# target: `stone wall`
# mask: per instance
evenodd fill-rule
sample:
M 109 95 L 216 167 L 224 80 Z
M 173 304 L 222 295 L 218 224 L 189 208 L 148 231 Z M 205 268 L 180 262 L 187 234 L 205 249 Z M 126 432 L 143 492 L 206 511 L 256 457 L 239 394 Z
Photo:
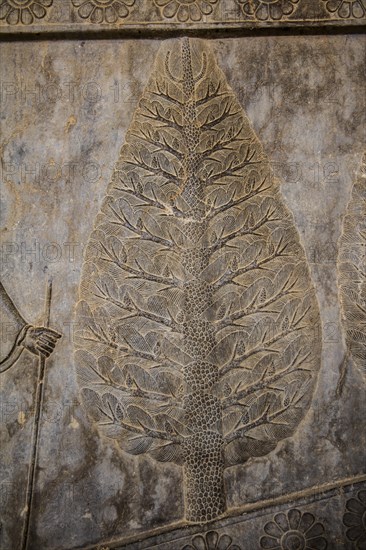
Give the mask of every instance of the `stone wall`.
M 308 549 L 363 549 L 366 543 L 365 404 L 366 281 L 365 82 L 365 1 L 115 0 L 5 0 L 0 1 L 1 113 L 1 425 L 1 546 L 2 550 L 141 549 L 203 550 Z

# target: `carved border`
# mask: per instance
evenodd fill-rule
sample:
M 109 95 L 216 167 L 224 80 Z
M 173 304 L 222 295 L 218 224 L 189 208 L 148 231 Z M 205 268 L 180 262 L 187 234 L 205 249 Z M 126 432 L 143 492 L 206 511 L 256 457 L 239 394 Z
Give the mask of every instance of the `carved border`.
M 315 486 L 293 493 L 268 500 L 247 504 L 229 512 L 218 520 L 208 523 L 205 532 L 230 533 L 230 527 L 238 524 L 247 522 L 267 514 L 282 512 L 288 513 L 294 510 L 298 510 L 302 513 L 309 504 L 315 506 L 320 502 L 332 499 L 343 499 L 345 503 L 341 502 L 340 506 L 342 513 L 339 518 L 339 522 L 343 525 L 344 536 L 351 540 L 347 534 L 349 519 L 348 514 L 353 511 L 352 502 L 355 498 L 362 502 L 366 499 L 366 473 L 357 476 Z M 203 528 L 198 525 L 188 527 L 184 521 L 129 537 L 100 542 L 96 545 L 87 545 L 74 550 L 129 550 L 157 548 L 164 543 L 164 548 L 180 548 L 187 544 L 187 537 L 193 537 L 201 532 Z M 258 532 L 258 545 L 261 537 L 265 532 Z M 263 529 L 269 520 L 263 519 Z M 314 524 L 317 519 L 313 513 L 314 517 Z
M 366 24 L 366 0 L 275 0 L 270 3 L 263 0 L 196 0 L 188 5 L 181 0 L 110 0 L 102 5 L 95 0 L 27 0 L 26 2 L 18 0 L 0 0 L 0 34 L 18 34 L 59 32 L 132 31 L 152 32 L 168 30 L 246 29 L 252 31 L 261 28 L 277 29 L 285 27 L 308 27 L 312 28 L 328 26 L 345 27 L 360 27 Z

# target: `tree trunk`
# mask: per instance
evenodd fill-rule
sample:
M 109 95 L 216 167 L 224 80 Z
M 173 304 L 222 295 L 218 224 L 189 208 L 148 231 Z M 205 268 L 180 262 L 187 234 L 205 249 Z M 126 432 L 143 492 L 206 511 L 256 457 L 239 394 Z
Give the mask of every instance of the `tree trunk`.
M 185 441 L 185 462 L 184 469 L 186 520 L 193 522 L 204 523 L 210 521 L 219 516 L 225 511 L 224 482 L 223 477 L 224 471 L 222 455 L 222 436 L 214 432 L 206 431 L 197 433 Z
M 186 394 L 183 401 L 187 424 L 193 433 L 184 443 L 184 463 L 186 511 L 187 520 L 195 522 L 207 522 L 220 515 L 225 509 L 223 478 L 223 462 L 222 413 L 220 401 L 211 391 L 218 378 L 218 368 L 206 359 L 216 344 L 214 324 L 207 319 L 207 312 L 212 303 L 212 288 L 202 277 L 202 273 L 209 264 L 210 257 L 207 239 L 206 209 L 204 187 L 204 183 L 197 175 L 197 167 L 200 157 L 197 152 L 201 132 L 196 119 L 195 88 L 195 78 L 193 74 L 189 39 L 184 39 L 182 47 L 182 56 L 184 103 L 184 133 L 187 152 L 183 161 L 185 177 L 181 195 L 188 207 L 184 227 L 187 245 L 183 253 L 182 263 L 188 275 L 184 288 L 185 303 L 184 312 L 185 321 L 183 326 L 184 350 L 193 360 L 185 369 Z

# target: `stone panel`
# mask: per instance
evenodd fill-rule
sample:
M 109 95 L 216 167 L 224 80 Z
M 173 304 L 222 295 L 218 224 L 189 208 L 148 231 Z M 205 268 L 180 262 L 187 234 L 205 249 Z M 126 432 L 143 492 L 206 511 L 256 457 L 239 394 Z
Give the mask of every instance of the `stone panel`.
M 118 37 L 100 34 L 47 37 L 46 26 L 4 23 L 5 33 L 42 32 L 30 42 L 15 34 L 1 43 L 1 290 L 1 544 L 4 549 L 68 550 L 86 548 L 250 550 L 268 548 L 363 548 L 365 544 L 365 475 L 364 280 L 365 272 L 364 217 L 365 37 L 344 27 L 341 33 L 311 35 L 291 34 L 230 35 L 226 30 L 215 39 L 204 34 L 202 22 L 192 22 L 197 36 Z M 203 5 L 213 26 L 220 20 L 219 2 Z M 149 3 L 153 23 L 170 4 Z M 57 4 L 45 5 L 45 21 Z M 137 8 L 124 2 L 131 18 Z M 176 29 L 169 18 L 169 34 Z

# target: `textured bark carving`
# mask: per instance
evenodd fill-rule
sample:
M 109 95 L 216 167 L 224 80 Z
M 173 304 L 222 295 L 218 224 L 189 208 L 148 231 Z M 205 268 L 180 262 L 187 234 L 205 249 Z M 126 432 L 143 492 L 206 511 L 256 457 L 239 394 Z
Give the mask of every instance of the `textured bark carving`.
M 133 119 L 101 211 L 97 218 L 85 257 L 77 313 L 76 362 L 84 403 L 101 433 L 117 440 L 123 451 L 137 455 L 145 452 L 158 461 L 179 463 L 184 469 L 184 484 L 187 520 L 205 522 L 225 511 L 224 468 L 270 452 L 280 440 L 291 435 L 309 405 L 320 360 L 318 306 L 294 222 L 283 201 L 260 143 L 204 41 L 184 39 L 162 45 L 151 77 Z
M 366 378 L 366 154 L 361 164 L 361 168 L 354 184 L 350 201 L 348 205 L 343 224 L 343 231 L 340 239 L 338 265 L 339 288 L 342 311 L 342 319 L 345 332 L 347 347 L 356 365 Z

